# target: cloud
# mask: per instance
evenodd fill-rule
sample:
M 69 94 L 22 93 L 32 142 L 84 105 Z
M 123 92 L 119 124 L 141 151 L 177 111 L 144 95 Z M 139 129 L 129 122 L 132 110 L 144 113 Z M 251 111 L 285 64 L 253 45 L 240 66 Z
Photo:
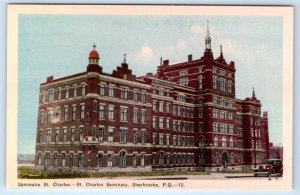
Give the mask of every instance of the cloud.
M 182 40 L 178 40 L 177 43 L 177 47 L 179 50 L 183 50 L 187 48 L 187 44 L 186 41 Z
M 145 61 L 149 61 L 153 59 L 154 57 L 153 51 L 150 47 L 146 46 L 143 46 L 140 50 L 140 52 L 139 52 L 142 58 L 144 58 Z
M 205 33 L 205 29 L 198 25 L 193 25 L 191 28 L 191 32 L 196 35 L 203 34 Z

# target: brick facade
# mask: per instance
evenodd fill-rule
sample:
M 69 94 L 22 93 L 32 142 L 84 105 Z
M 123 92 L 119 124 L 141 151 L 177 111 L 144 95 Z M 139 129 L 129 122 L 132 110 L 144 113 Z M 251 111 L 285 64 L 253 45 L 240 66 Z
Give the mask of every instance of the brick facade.
M 253 89 L 252 97 L 241 100 L 235 98 L 235 62 L 227 63 L 223 56 L 222 48 L 218 57 L 214 58 L 210 47 L 211 41 L 208 30 L 206 38 L 206 48 L 201 58 L 193 60 L 190 54 L 186 62 L 171 65 L 168 60 L 161 61 L 157 68 L 157 74 L 148 73 L 146 76 L 136 77 L 129 68 L 126 59 L 110 74 L 103 72 L 99 63 L 100 57 L 94 46 L 89 56 L 89 63 L 85 72 L 57 79 L 48 77 L 46 82 L 40 84 L 39 108 L 36 143 L 36 167 L 64 168 L 99 171 L 124 171 L 179 170 L 220 170 L 225 168 L 236 169 L 250 168 L 261 162 L 268 157 L 269 141 L 267 112 L 261 113 L 261 103 L 256 97 Z

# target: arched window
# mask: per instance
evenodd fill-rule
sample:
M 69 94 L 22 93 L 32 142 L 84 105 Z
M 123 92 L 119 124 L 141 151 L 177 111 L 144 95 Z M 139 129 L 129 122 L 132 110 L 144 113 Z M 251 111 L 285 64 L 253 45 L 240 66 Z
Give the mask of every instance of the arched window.
M 219 141 L 217 136 L 215 136 L 214 139 L 214 146 L 217 147 L 218 147 L 219 143 L 218 144 Z
M 125 151 L 121 151 L 119 155 L 120 161 L 120 167 L 126 167 L 126 152 Z
M 227 147 L 226 139 L 225 135 L 222 139 L 222 147 Z

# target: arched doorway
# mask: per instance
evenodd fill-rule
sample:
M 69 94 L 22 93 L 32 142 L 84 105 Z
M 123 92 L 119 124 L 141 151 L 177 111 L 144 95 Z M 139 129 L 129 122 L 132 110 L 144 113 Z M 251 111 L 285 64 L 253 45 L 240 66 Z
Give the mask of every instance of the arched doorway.
M 223 152 L 222 157 L 222 164 L 224 168 L 227 168 L 228 162 L 228 154 L 225 152 Z

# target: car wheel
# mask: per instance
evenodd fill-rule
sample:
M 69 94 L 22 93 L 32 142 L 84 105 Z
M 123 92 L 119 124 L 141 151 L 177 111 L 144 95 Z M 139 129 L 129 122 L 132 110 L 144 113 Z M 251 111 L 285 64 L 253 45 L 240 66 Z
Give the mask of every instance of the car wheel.
M 254 177 L 258 177 L 258 174 L 254 174 Z

